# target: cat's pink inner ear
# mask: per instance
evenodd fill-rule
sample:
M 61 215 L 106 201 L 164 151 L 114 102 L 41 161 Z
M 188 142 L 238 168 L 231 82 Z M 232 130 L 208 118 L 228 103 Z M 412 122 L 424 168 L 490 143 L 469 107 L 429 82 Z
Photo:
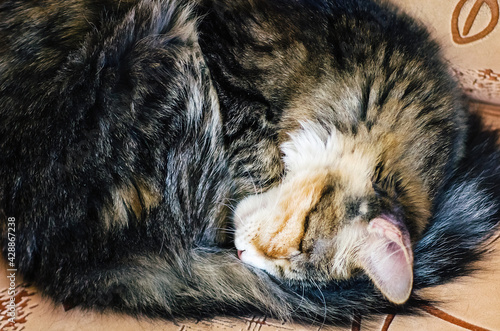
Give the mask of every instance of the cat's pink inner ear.
M 368 226 L 368 237 L 366 241 L 360 249 L 360 262 L 362 267 L 385 297 L 392 302 L 397 304 L 401 304 L 407 301 L 411 293 L 413 282 L 413 256 L 409 234 L 405 226 L 390 216 L 382 216 L 371 220 Z

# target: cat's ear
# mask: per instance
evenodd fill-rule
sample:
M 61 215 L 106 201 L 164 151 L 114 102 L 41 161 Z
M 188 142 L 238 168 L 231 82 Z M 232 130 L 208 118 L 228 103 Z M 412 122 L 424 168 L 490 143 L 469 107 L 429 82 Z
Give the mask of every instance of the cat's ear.
M 382 216 L 371 220 L 368 226 L 368 237 L 360 249 L 360 264 L 376 286 L 388 300 L 394 303 L 399 304 L 406 302 L 411 293 L 413 282 L 413 256 L 409 234 L 404 225 L 390 216 Z

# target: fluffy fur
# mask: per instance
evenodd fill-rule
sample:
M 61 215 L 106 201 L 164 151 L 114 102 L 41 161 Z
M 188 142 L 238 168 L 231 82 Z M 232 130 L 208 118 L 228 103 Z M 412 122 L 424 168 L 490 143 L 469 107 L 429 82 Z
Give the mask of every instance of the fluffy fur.
M 456 87 L 424 29 L 390 8 L 368 1 L 202 1 L 195 3 L 169 0 L 107 1 L 5 1 L 0 4 L 0 213 L 3 253 L 7 255 L 6 218 L 16 218 L 16 263 L 19 272 L 57 302 L 89 308 L 162 318 L 205 317 L 217 314 L 265 313 L 278 318 L 347 323 L 353 316 L 399 311 L 410 312 L 423 301 L 416 296 L 419 289 L 447 282 L 472 270 L 474 262 L 482 256 L 500 218 L 500 159 L 496 133 L 484 130 L 476 118 L 467 115 Z M 250 194 L 274 189 L 288 173 L 279 148 L 308 120 L 353 138 L 364 129 L 392 130 L 399 136 L 387 143 L 401 152 L 401 145 L 410 151 L 394 167 L 418 181 L 416 193 L 405 194 L 403 214 L 413 238 L 413 294 L 403 306 L 387 302 L 368 277 L 359 272 L 344 280 L 329 279 L 321 283 L 284 282 L 239 260 L 232 241 L 231 209 Z M 373 173 L 383 179 L 390 171 L 387 165 Z M 424 191 L 424 205 L 411 203 Z M 284 149 L 289 158 L 294 148 Z

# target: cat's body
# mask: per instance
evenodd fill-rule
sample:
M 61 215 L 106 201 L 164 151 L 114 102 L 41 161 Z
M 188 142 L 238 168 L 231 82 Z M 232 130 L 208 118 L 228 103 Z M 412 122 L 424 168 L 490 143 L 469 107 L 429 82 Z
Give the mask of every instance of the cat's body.
M 57 301 L 73 305 L 165 317 L 202 316 L 218 313 L 264 312 L 280 318 L 322 318 L 331 322 L 347 321 L 351 316 L 394 308 L 372 284 L 394 303 L 405 303 L 412 289 L 435 285 L 465 273 L 498 221 L 500 201 L 499 173 L 494 133 L 482 142 L 467 137 L 469 118 L 455 85 L 427 33 L 408 18 L 369 1 L 205 1 L 188 6 L 186 2 L 144 1 L 69 1 L 60 7 L 58 1 L 6 1 L 0 5 L 0 80 L 0 212 L 4 253 L 8 251 L 6 218 L 16 219 L 16 264 L 20 273 Z M 402 286 L 392 287 L 394 273 L 381 270 L 367 252 L 389 246 L 397 258 L 389 262 Z M 236 248 L 231 240 L 234 218 Z M 454 250 L 446 247 L 447 241 L 454 241 Z

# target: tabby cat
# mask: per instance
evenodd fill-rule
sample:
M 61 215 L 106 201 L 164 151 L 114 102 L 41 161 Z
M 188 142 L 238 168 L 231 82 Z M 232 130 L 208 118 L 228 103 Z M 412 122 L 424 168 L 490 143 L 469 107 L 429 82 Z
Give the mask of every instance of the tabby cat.
M 481 258 L 500 219 L 500 161 L 495 132 L 487 131 L 470 112 L 436 45 L 420 25 L 391 6 L 368 0 L 66 0 L 5 0 L 0 5 L 0 212 L 3 254 L 8 257 L 7 220 L 16 220 L 15 260 L 18 273 L 56 301 L 71 306 L 166 318 L 205 317 L 221 314 L 263 313 L 282 319 L 320 320 L 331 323 L 347 323 L 353 316 L 398 311 L 411 312 L 428 299 L 416 295 L 420 288 L 436 285 L 470 272 L 472 262 Z

